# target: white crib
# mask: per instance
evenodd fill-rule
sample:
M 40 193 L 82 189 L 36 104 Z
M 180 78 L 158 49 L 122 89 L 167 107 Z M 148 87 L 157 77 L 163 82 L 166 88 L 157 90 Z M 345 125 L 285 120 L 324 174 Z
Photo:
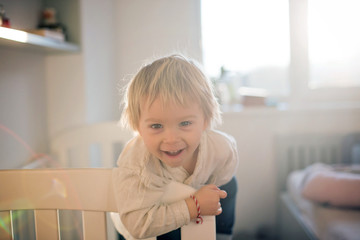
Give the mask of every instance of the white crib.
M 110 230 L 106 214 L 106 212 L 116 212 L 117 210 L 113 190 L 111 169 L 28 169 L 0 170 L 0 182 L 4 183 L 0 189 L 0 217 L 1 221 L 0 228 L 0 238 L 5 240 L 18 239 L 60 240 L 65 238 L 89 240 L 95 240 L 116 239 L 114 230 Z M 80 212 L 80 221 L 79 234 L 71 235 L 67 232 L 61 229 L 65 227 L 60 218 L 60 210 L 76 210 Z M 33 216 L 35 230 L 21 233 L 15 232 L 17 231 L 14 227 L 14 222 L 24 210 L 34 210 Z M 25 221 L 29 221 L 29 218 L 25 218 Z
M 115 168 L 117 159 L 127 141 L 134 136 L 132 131 L 122 129 L 116 122 L 105 122 L 101 123 L 83 126 L 65 131 L 55 137 L 50 143 L 51 152 L 54 160 L 52 169 L 34 169 L 8 170 L 0 171 L 0 182 L 7 182 L 11 183 L 7 188 L 0 187 L 0 219 L 9 219 L 7 228 L 0 228 L 0 239 L 14 239 L 13 219 L 15 215 L 15 211 L 21 209 L 34 209 L 35 229 L 35 239 L 61 239 L 61 235 L 66 234 L 68 239 L 103 239 L 114 240 L 118 238 L 110 213 L 117 211 L 112 189 L 111 168 Z M 203 226 L 192 223 L 182 228 L 182 239 L 192 239 L 215 240 L 215 216 L 205 217 Z M 170 190 L 168 199 L 176 200 L 176 195 L 180 198 L 189 195 L 189 191 L 195 191 L 195 189 L 189 189 L 189 186 L 178 184 Z M 64 223 L 69 227 L 73 227 L 72 231 L 64 232 L 60 223 Z M 36 204 L 25 205 L 18 199 L 28 199 Z M 78 237 L 79 227 L 74 228 L 77 222 L 81 222 L 80 230 L 82 234 Z M 74 214 L 66 210 L 76 210 L 81 213 Z M 50 222 L 56 228 L 52 229 L 48 227 Z M 6 193 L 13 190 L 13 195 Z M 35 191 L 26 191 L 31 188 Z M 58 199 L 54 202 L 54 197 Z
M 133 132 L 122 128 L 117 125 L 117 122 L 102 122 L 104 123 L 93 124 L 70 129 L 61 133 L 51 140 L 50 147 L 53 155 L 63 167 L 79 168 L 86 167 L 107 167 L 109 168 L 114 167 L 117 159 L 127 141 L 134 136 Z

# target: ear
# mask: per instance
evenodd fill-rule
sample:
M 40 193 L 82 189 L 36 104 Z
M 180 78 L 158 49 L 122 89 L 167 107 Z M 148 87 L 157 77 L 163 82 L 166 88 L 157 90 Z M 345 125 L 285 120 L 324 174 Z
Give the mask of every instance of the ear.
M 137 126 L 135 130 L 134 128 L 135 133 L 136 131 L 138 135 L 142 136 L 142 130 L 141 132 L 139 126 Z

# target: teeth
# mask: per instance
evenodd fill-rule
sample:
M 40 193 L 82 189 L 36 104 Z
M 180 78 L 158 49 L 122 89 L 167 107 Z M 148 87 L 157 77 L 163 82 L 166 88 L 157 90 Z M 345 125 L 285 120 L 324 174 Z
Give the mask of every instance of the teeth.
M 166 153 L 173 156 L 178 154 L 182 151 L 180 150 L 176 151 L 166 151 Z

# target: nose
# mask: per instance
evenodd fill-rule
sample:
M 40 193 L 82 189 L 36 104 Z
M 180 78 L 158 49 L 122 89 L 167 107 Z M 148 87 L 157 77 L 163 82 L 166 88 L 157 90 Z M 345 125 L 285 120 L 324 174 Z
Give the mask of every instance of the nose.
M 165 130 L 163 142 L 167 144 L 175 144 L 179 141 L 180 137 L 180 135 L 179 131 L 175 128 L 169 128 Z

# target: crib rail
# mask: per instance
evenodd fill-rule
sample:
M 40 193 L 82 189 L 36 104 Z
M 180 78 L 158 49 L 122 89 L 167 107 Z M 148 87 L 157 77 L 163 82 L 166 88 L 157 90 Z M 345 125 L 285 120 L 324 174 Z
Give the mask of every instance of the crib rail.
M 117 212 L 111 179 L 111 169 L 44 169 L 30 170 L 26 170 L 0 170 L 0 181 L 3 185 L 0 189 L 0 239 L 15 239 L 15 234 L 13 225 L 13 221 L 16 216 L 16 210 L 34 209 L 35 229 L 36 239 L 61 239 L 59 217 L 59 209 L 76 210 L 81 211 L 82 219 L 82 239 L 86 240 L 91 239 L 107 239 L 107 221 L 106 212 Z

